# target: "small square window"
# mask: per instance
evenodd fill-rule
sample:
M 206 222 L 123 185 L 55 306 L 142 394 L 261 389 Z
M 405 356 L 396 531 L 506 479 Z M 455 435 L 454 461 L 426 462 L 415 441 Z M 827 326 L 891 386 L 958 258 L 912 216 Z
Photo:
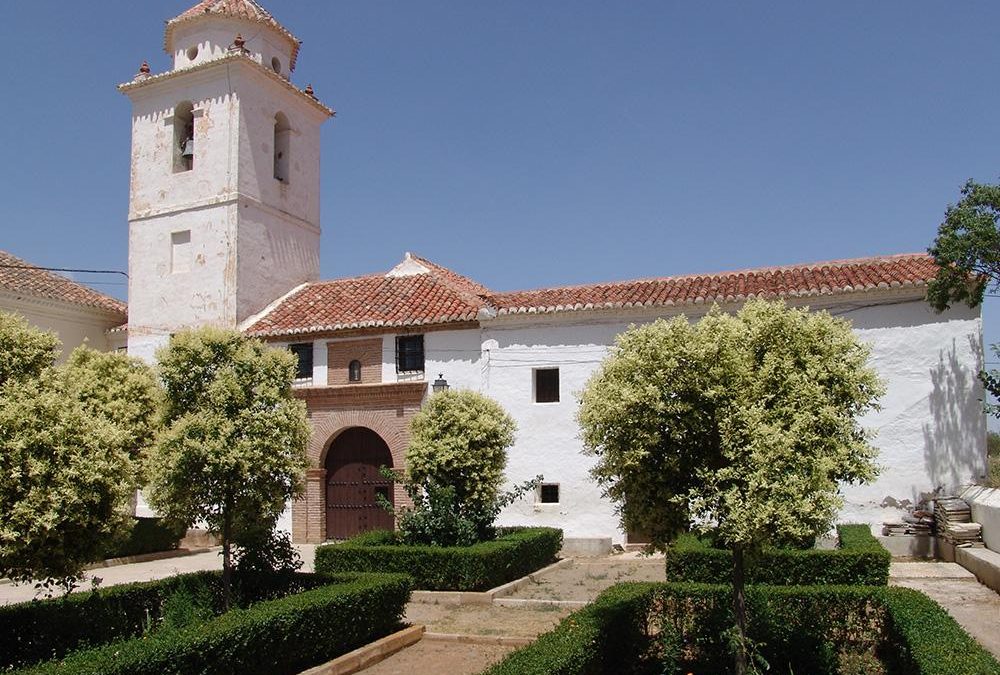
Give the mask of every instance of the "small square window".
M 296 356 L 297 360 L 296 379 L 308 379 L 313 377 L 313 347 L 311 343 L 298 343 L 289 345 L 289 350 Z
M 397 336 L 396 341 L 396 366 L 397 372 L 403 373 L 408 372 L 424 372 L 424 335 L 410 335 L 408 336 Z
M 534 386 L 536 403 L 544 403 L 559 402 L 560 398 L 559 387 L 559 368 L 550 368 L 548 369 L 535 369 L 534 374 L 535 379 Z
M 185 230 L 171 233 L 171 273 L 177 274 L 190 271 L 192 254 L 191 243 L 191 230 Z
M 559 496 L 560 486 L 556 483 L 544 483 L 540 486 L 539 499 L 540 503 L 556 504 L 560 501 Z

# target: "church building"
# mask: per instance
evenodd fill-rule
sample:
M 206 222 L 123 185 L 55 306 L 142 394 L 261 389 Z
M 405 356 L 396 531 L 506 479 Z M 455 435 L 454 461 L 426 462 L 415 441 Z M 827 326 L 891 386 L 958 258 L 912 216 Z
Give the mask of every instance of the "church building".
M 936 489 L 950 490 L 985 473 L 985 419 L 981 410 L 982 327 L 979 311 L 959 306 L 938 315 L 924 302 L 925 287 L 937 270 L 927 254 L 907 254 L 729 272 L 519 291 L 496 291 L 410 252 L 391 270 L 358 277 L 319 281 L 320 205 L 320 128 L 334 114 L 311 90 L 291 83 L 301 43 L 255 0 L 204 0 L 166 24 L 165 49 L 173 58 L 173 69 L 154 75 L 145 63 L 132 81 L 119 86 L 133 104 L 129 233 L 129 295 L 127 336 L 129 352 L 150 361 L 174 331 L 207 324 L 238 329 L 298 355 L 297 395 L 306 402 L 313 431 L 304 497 L 294 502 L 283 524 L 298 542 L 318 542 L 392 524 L 391 515 L 376 506 L 379 493 L 398 503 L 403 491 L 378 476 L 379 465 L 403 468 L 410 419 L 436 387 L 474 389 L 498 401 L 518 422 L 517 439 L 508 456 L 507 479 L 514 484 L 542 473 L 545 481 L 536 494 L 505 509 L 500 523 L 558 526 L 569 539 L 641 543 L 643 534 L 622 531 L 615 509 L 588 475 L 593 459 L 583 456 L 575 416 L 578 393 L 627 326 L 682 314 L 695 321 L 715 304 L 731 312 L 753 297 L 779 298 L 851 320 L 858 337 L 872 346 L 872 363 L 888 386 L 879 410 L 863 420 L 874 432 L 884 472 L 873 485 L 846 488 L 843 520 L 877 523 Z

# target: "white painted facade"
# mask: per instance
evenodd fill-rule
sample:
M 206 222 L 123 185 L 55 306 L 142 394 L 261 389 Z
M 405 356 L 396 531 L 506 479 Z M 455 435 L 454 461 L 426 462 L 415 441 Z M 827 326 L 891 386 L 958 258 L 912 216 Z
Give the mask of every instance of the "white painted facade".
M 85 344 L 90 347 L 102 351 L 110 351 L 123 346 L 118 338 L 124 334 L 107 332 L 121 323 L 122 317 L 120 313 L 74 303 L 45 298 L 35 297 L 25 293 L 16 293 L 0 289 L 0 310 L 21 315 L 32 325 L 57 335 L 62 344 L 58 362 L 63 362 L 75 348 Z
M 451 387 L 479 391 L 498 401 L 517 420 L 518 434 L 509 454 L 507 477 L 512 485 L 542 474 L 546 482 L 560 484 L 560 503 L 548 505 L 527 497 L 501 513 L 500 523 L 560 526 L 569 538 L 611 537 L 617 544 L 625 540 L 615 510 L 589 475 L 594 459 L 583 455 L 576 419 L 578 396 L 620 332 L 632 325 L 683 314 L 695 321 L 708 310 L 707 306 L 667 311 L 633 310 L 574 312 L 545 315 L 514 315 L 481 321 L 480 328 L 425 333 L 425 378 L 429 383 L 442 374 Z M 981 411 L 982 387 L 976 375 L 982 367 L 981 321 L 978 311 L 960 307 L 938 315 L 929 308 L 918 289 L 840 296 L 834 301 L 814 298 L 811 306 L 850 320 L 858 337 L 872 347 L 871 361 L 888 387 L 878 409 L 861 422 L 873 432 L 882 472 L 875 484 L 845 487 L 841 522 L 867 522 L 874 525 L 903 514 L 905 508 L 935 490 L 952 491 L 985 473 L 985 417 Z M 559 403 L 534 403 L 534 370 L 540 368 L 559 368 L 560 398 Z M 383 383 L 414 378 L 397 374 L 395 364 L 395 334 L 383 335 Z M 314 386 L 326 386 L 326 339 L 314 343 Z
M 293 45 L 279 33 L 254 22 L 211 15 L 180 24 L 169 33 L 168 48 L 174 48 L 174 71 L 154 76 L 141 73 L 120 88 L 133 103 L 129 231 L 129 352 L 148 360 L 178 329 L 208 324 L 231 328 L 295 286 L 318 278 L 320 126 L 333 112 L 287 81 Z M 194 150 L 190 168 L 183 164 L 180 150 L 192 132 Z M 238 32 L 248 38 L 242 50 L 231 47 Z

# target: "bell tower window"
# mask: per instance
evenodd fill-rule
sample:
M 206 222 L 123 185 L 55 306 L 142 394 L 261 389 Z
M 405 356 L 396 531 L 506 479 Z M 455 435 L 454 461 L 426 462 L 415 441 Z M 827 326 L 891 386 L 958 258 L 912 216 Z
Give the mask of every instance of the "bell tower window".
M 172 165 L 174 173 L 189 171 L 193 169 L 195 141 L 194 136 L 194 121 L 193 104 L 187 101 L 176 104 L 173 119 L 173 142 Z
M 273 146 L 274 156 L 273 166 L 275 179 L 283 183 L 289 183 L 290 151 L 290 142 L 291 130 L 288 119 L 283 113 L 279 112 L 275 117 Z

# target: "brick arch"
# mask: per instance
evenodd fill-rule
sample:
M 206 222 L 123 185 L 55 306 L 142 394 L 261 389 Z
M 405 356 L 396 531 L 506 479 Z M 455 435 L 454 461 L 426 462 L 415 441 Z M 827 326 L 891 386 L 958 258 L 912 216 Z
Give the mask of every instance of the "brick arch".
M 305 388 L 296 391 L 296 396 L 306 401 L 312 432 L 307 450 L 308 467 L 306 471 L 304 495 L 292 503 L 293 539 L 296 543 L 317 543 L 326 540 L 326 454 L 331 443 L 344 430 L 354 427 L 365 427 L 376 433 L 388 445 L 394 469 L 405 469 L 405 451 L 409 438 L 409 424 L 419 408 L 427 390 L 427 383 L 415 382 Z M 397 506 L 409 504 L 409 498 L 397 481 L 394 491 L 394 499 Z
M 379 435 L 389 447 L 394 467 L 398 468 L 403 466 L 405 451 L 408 440 L 408 430 L 405 424 L 393 424 L 386 420 L 384 415 L 376 411 L 363 411 L 354 410 L 330 412 L 315 420 L 311 440 L 307 451 L 310 467 L 319 469 L 325 467 L 326 455 L 335 438 L 348 428 L 357 427 L 365 427 Z

